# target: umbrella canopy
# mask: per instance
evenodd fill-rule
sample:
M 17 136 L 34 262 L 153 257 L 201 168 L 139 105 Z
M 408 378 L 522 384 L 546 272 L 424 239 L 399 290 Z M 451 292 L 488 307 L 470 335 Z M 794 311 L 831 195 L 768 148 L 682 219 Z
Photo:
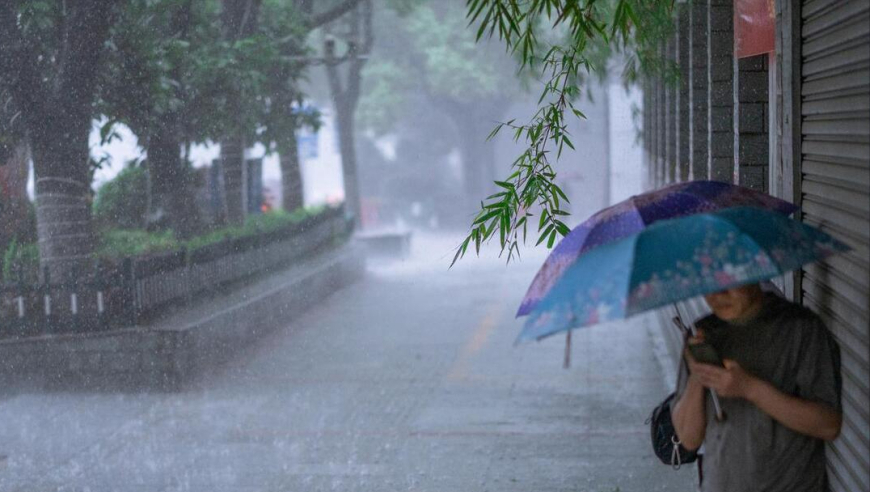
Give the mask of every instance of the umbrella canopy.
M 798 210 L 795 205 L 769 195 L 731 184 L 712 181 L 692 181 L 675 184 L 633 197 L 600 211 L 573 229 L 553 250 L 537 274 L 519 308 L 517 316 L 527 315 L 547 293 L 563 273 L 569 267 L 583 254 L 594 248 L 626 237 L 639 232 L 649 225 L 659 221 L 738 206 L 749 206 L 768 209 L 787 215 Z
M 581 256 L 564 273 L 549 292 L 532 311 L 517 341 L 542 338 L 557 332 L 623 318 L 648 310 L 698 296 L 776 277 L 804 265 L 850 248 L 820 230 L 771 211 L 749 207 L 740 207 L 659 222 L 634 235 L 596 248 Z

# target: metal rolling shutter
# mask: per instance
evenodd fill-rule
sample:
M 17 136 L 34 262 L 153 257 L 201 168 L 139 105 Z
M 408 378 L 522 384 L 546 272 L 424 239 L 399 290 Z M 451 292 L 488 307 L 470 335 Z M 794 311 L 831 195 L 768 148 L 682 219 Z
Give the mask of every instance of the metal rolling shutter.
M 800 198 L 804 221 L 820 227 L 851 245 L 855 250 L 823 264 L 805 268 L 801 281 L 803 303 L 821 314 L 840 343 L 842 359 L 844 424 L 841 437 L 828 447 L 829 474 L 832 490 L 847 492 L 870 490 L 870 332 L 870 268 L 868 264 L 870 235 L 870 90 L 870 1 L 815 0 L 802 3 L 801 52 L 801 167 Z

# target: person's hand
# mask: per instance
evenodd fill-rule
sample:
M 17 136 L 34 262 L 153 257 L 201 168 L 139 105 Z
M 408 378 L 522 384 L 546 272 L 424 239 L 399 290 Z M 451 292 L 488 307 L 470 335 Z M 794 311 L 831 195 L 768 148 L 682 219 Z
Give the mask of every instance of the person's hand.
M 722 397 L 748 399 L 758 379 L 743 369 L 735 360 L 725 359 L 723 362 L 724 368 L 708 364 L 695 363 L 692 370 L 695 378 L 705 387 L 713 390 Z
M 695 373 L 695 367 L 700 365 L 693 356 L 687 346 L 684 349 L 684 356 L 688 366 L 691 379 Z M 704 343 L 705 339 L 703 330 L 699 329 L 696 331 L 696 335 L 688 337 L 687 341 L 687 345 L 693 345 L 697 344 Z

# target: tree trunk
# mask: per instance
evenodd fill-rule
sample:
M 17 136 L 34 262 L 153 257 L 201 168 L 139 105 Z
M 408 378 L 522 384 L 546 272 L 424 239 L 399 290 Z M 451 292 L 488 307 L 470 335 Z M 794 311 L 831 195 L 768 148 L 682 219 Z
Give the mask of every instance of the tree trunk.
M 291 212 L 300 208 L 304 207 L 304 189 L 298 149 L 298 143 L 295 135 L 290 135 L 279 150 L 279 158 L 282 176 L 282 206 L 285 211 Z
M 490 194 L 489 184 L 496 179 L 494 144 L 485 140 L 495 124 L 485 119 L 465 114 L 454 114 L 453 118 L 458 132 L 463 173 L 464 189 L 468 205 L 472 211 L 477 209 L 481 200 Z
M 148 149 L 148 165 L 150 180 L 152 201 L 151 205 L 154 210 L 148 210 L 153 215 L 166 217 L 169 227 L 182 239 L 191 237 L 198 229 L 199 215 L 191 188 L 189 172 L 181 158 L 181 144 L 178 133 L 172 130 L 177 126 L 167 124 L 160 127 L 149 142 Z
M 52 282 L 70 281 L 89 270 L 94 243 L 94 236 L 92 227 L 90 181 L 87 171 L 87 160 L 81 158 L 88 155 L 88 125 L 71 125 L 68 134 L 57 131 L 48 132 L 59 140 L 47 143 L 43 138 L 33 146 L 36 180 L 35 184 L 37 227 L 39 242 L 40 265 L 43 273 L 47 271 Z M 79 160 L 83 165 L 72 165 Z
M 243 224 L 247 213 L 247 170 L 244 164 L 244 138 L 237 134 L 225 139 L 221 144 L 221 165 L 224 181 L 224 195 L 227 212 L 227 219 L 230 224 Z
M 356 159 L 355 134 L 353 122 L 354 116 L 354 108 L 346 104 L 337 104 L 336 110 L 340 152 L 341 156 L 345 199 L 345 210 L 352 215 L 355 223 L 359 225 L 361 207 L 358 172 Z
M 354 116 L 360 94 L 361 72 L 373 45 L 372 4 L 371 0 L 363 0 L 356 4 L 350 19 L 348 42 L 348 51 L 344 58 L 349 63 L 346 81 L 342 82 L 338 68 L 339 59 L 335 55 L 335 43 L 328 41 L 325 46 L 327 75 L 336 113 L 340 150 L 342 161 L 345 196 L 345 208 L 352 216 L 355 225 L 359 226 L 361 207 L 355 141 Z
M 241 120 L 221 142 L 221 155 L 225 197 L 228 221 L 232 224 L 243 224 L 247 213 L 247 171 L 244 161 L 245 140 Z M 251 36 L 256 33 L 261 0 L 222 0 L 222 25 L 224 38 L 231 42 Z M 228 96 L 231 100 L 231 106 L 236 106 L 235 115 L 241 114 L 240 95 L 237 90 Z
M 155 128 L 147 128 L 151 135 L 148 141 L 149 193 L 149 203 L 147 209 L 152 216 L 165 217 L 167 223 L 179 238 L 185 239 L 191 237 L 200 227 L 200 215 L 197 207 L 189 169 L 186 161 L 181 158 L 181 151 L 184 132 L 181 109 L 173 109 L 163 115 Z M 191 0 L 176 5 L 171 20 L 171 28 L 172 36 L 180 40 L 188 41 L 191 24 Z M 172 70 L 174 80 L 181 80 L 185 67 L 176 63 Z M 181 86 L 177 85 L 175 89 L 175 96 L 186 104 L 187 97 Z
M 115 7 L 91 2 L 68 2 L 65 6 L 64 23 L 58 36 L 60 47 L 56 60 L 57 68 L 48 79 L 39 69 L 38 60 L 45 54 L 40 43 L 21 31 L 12 2 L 0 2 L 0 56 L 0 73 L 11 74 L 13 105 L 21 110 L 30 143 L 35 167 L 38 235 L 41 267 L 50 273 L 52 281 L 73 280 L 89 268 L 94 243 L 92 230 L 89 155 L 88 142 L 101 53 L 116 11 Z

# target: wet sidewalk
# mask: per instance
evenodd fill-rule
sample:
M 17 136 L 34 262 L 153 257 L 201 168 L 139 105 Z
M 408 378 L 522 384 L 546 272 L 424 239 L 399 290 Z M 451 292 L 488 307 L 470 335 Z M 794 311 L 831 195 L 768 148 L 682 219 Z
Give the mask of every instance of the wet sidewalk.
M 498 259 L 467 259 L 448 272 L 450 240 L 414 237 L 414 253 L 408 261 L 373 265 L 365 279 L 337 293 L 257 344 L 199 386 L 177 393 L 106 394 L 60 393 L 18 395 L 0 403 L 0 453 L 8 456 L 0 473 L 0 490 L 9 491 L 390 491 L 576 491 L 599 492 L 691 491 L 694 472 L 688 467 L 676 472 L 658 462 L 652 453 L 645 418 L 667 392 L 644 319 L 574 332 L 572 368 L 562 369 L 564 336 L 513 348 L 520 324 L 512 314 L 542 257 L 507 267 Z

